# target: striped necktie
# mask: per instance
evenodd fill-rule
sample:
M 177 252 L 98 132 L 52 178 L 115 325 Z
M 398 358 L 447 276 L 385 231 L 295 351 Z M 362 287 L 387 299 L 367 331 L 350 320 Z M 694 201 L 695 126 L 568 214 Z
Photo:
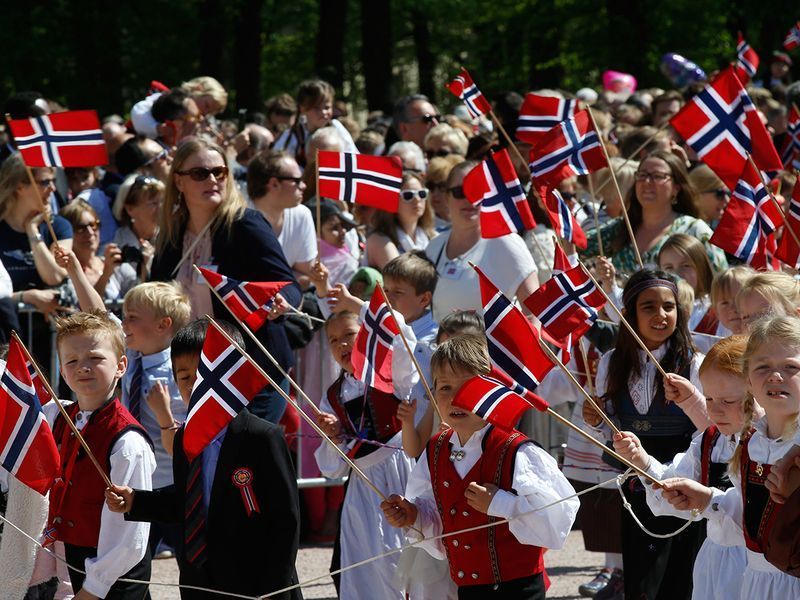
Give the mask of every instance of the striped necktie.
M 127 401 L 128 409 L 132 416 L 138 421 L 140 418 L 140 407 L 142 391 L 143 370 L 143 366 L 141 357 L 136 357 L 134 361 L 132 376 L 128 391 Z
M 206 538 L 206 510 L 203 499 L 202 456 L 197 456 L 189 467 L 186 483 L 185 518 L 184 524 L 185 528 L 185 557 L 189 563 L 197 567 L 202 566 L 207 559 Z

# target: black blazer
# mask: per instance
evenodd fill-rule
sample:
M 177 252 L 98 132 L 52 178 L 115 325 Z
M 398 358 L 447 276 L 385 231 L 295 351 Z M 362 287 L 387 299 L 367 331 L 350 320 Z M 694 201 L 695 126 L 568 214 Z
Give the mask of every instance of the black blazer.
M 206 531 L 208 559 L 201 572 L 179 557 L 180 583 L 198 585 L 240 594 L 257 596 L 297 583 L 295 564 L 299 541 L 300 519 L 299 495 L 294 471 L 287 446 L 280 428 L 243 410 L 230 423 L 222 444 L 211 493 Z M 188 465 L 182 444 L 184 431 L 182 427 L 175 436 L 173 464 L 174 486 L 156 491 L 136 491 L 132 509 L 124 518 L 133 521 L 153 521 L 184 524 L 185 492 Z M 242 467 L 252 471 L 252 487 L 261 512 L 248 517 L 240 488 L 233 484 L 233 473 Z M 300 589 L 278 597 L 285 599 L 302 599 Z M 182 590 L 182 598 L 209 597 Z
M 212 254 L 211 263 L 217 266 L 220 274 L 244 281 L 287 281 L 292 282 L 281 290 L 281 294 L 292 305 L 298 308 L 302 299 L 302 294 L 275 234 L 261 212 L 247 208 L 240 218 L 235 221 L 229 234 L 217 229 L 212 238 Z M 274 321 L 267 321 L 256 333 L 257 338 L 286 371 L 293 363 L 293 356 L 281 318 Z M 151 279 L 155 281 L 168 281 L 175 278 L 171 275 L 182 255 L 182 241 L 177 245 L 169 245 L 155 256 L 151 271 Z M 268 359 L 252 342 L 246 333 L 242 332 L 248 351 L 272 378 L 279 381 L 283 378 Z M 213 317 L 236 323 L 229 311 L 212 295 Z M 183 240 L 183 231 L 178 239 Z

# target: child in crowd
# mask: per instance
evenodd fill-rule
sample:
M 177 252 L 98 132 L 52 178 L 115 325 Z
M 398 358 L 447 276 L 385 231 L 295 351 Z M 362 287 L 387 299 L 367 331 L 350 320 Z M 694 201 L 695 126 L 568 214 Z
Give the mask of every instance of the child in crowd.
M 341 374 L 321 400 L 318 424 L 377 486 L 385 495 L 404 487 L 414 463 L 401 449 L 400 423 L 395 416 L 398 404 L 409 399 L 419 378 L 400 339 L 393 343 L 392 367 L 394 395 L 369 387 L 353 377 L 351 355 L 359 327 L 359 316 L 354 312 L 342 311 L 334 314 L 326 321 L 325 330 L 333 356 L 341 368 Z M 358 476 L 350 474 L 340 520 L 340 539 L 334 554 L 334 561 L 340 556 L 341 567 L 345 567 L 402 545 L 404 536 L 390 528 L 379 508 L 379 499 L 372 488 Z M 392 583 L 399 556 L 395 554 L 342 573 L 338 589 L 340 597 L 351 599 L 402 599 L 405 594 Z M 349 472 L 349 466 L 326 441 L 314 452 L 321 474 L 330 478 L 341 477 Z M 405 330 L 410 343 L 414 344 L 414 336 L 401 315 L 394 311 L 398 325 Z
M 767 561 L 764 555 L 776 518 L 785 507 L 773 500 L 765 484 L 773 464 L 792 449 L 798 429 L 798 414 L 800 410 L 800 318 L 781 316 L 759 320 L 750 325 L 750 334 L 743 358 L 748 390 L 745 402 L 745 416 L 757 402 L 766 414 L 753 423 L 747 418 L 741 432 L 741 440 L 730 463 L 729 471 L 734 487 L 724 491 L 684 478 L 666 480 L 663 495 L 677 510 L 697 510 L 710 521 L 738 536 L 745 546 L 747 563 L 738 593 L 738 598 L 800 598 L 800 580 L 779 570 Z
M 667 461 L 688 448 L 695 432 L 705 430 L 709 425 L 698 370 L 703 356 L 694 351 L 687 325 L 688 318 L 679 301 L 675 278 L 661 271 L 642 270 L 633 274 L 625 286 L 622 297 L 627 320 L 669 375 L 665 380 L 625 327 L 620 329 L 615 349 L 602 357 L 598 367 L 597 394 L 604 401 L 607 412 L 617 419 L 622 430 L 631 431 L 639 435 L 645 450 L 658 460 Z M 690 572 L 702 532 L 696 525 L 672 538 L 658 539 L 645 534 L 627 513 L 622 514 L 622 549 L 625 574 L 625 597 L 637 598 L 645 594 L 649 597 L 678 598 L 690 595 L 691 581 L 673 574 Z M 665 533 L 678 529 L 680 521 L 670 517 L 655 517 L 647 506 L 643 485 L 637 478 L 624 486 L 625 495 L 635 513 L 650 531 Z M 588 425 L 598 428 L 609 439 L 610 432 L 590 406 L 584 404 L 584 419 Z
M 764 316 L 784 316 L 797 315 L 800 311 L 800 282 L 788 273 L 778 272 L 759 272 L 743 283 L 736 296 L 736 306 L 742 320 L 743 330 L 748 331 L 753 322 Z
M 183 451 L 183 426 L 174 435 L 173 486 L 153 491 L 125 485 L 115 485 L 106 492 L 106 503 L 112 511 L 125 514 L 126 521 L 156 521 L 179 524 L 182 536 L 199 535 L 188 530 L 194 524 L 186 515 L 188 495 L 196 498 L 191 476 L 202 480 L 202 491 L 197 502 L 203 502 L 200 535 L 205 535 L 205 546 L 192 556 L 186 551 L 178 555 L 180 583 L 249 596 L 265 594 L 297 583 L 295 564 L 299 535 L 299 507 L 297 486 L 293 467 L 281 428 L 242 409 L 190 465 Z M 183 402 L 189 405 L 209 321 L 200 319 L 179 330 L 171 341 L 172 370 Z M 224 321 L 217 321 L 241 347 L 244 343 L 239 331 Z M 205 599 L 209 594 L 191 589 L 181 589 L 183 600 Z M 301 592 L 297 589 L 275 597 L 284 600 L 302 598 Z
M 157 468 L 153 476 L 153 489 L 158 490 L 173 485 L 171 449 L 164 448 L 161 432 L 179 428 L 176 418 L 183 422 L 186 417 L 186 411 L 173 376 L 169 349 L 173 336 L 189 322 L 191 311 L 191 301 L 176 282 L 150 282 L 140 284 L 129 291 L 124 298 L 122 327 L 125 337 L 128 368 L 121 383 L 122 403 L 141 424 L 153 442 Z M 179 527 L 156 524 L 151 525 L 150 550 L 155 557 L 159 543 L 163 540 L 168 548 L 179 549 L 181 544 Z
M 48 534 L 64 543 L 72 586 L 77 598 L 140 599 L 147 594 L 147 585 L 120 582 L 121 578 L 150 580 L 150 557 L 147 546 L 150 524 L 129 523 L 103 506 L 103 496 L 106 485 L 60 413 L 53 424 L 53 432 L 61 458 L 61 471 L 51 491 L 48 524 Z M 62 376 L 78 400 L 66 409 L 103 470 L 115 484 L 149 490 L 156 464 L 148 434 L 115 396 L 117 383 L 123 377 L 127 366 L 122 333 L 118 324 L 101 311 L 78 313 L 58 320 L 56 341 Z
M 743 326 L 741 317 L 736 306 L 736 297 L 740 288 L 757 272 L 747 265 L 740 265 L 731 267 L 717 274 L 712 281 L 711 290 L 711 296 L 712 306 L 719 319 L 719 324 L 715 335 L 723 338 L 735 334 L 743 334 Z
M 513 598 L 534 599 L 545 598 L 544 548 L 561 548 L 578 511 L 578 499 L 572 498 L 553 504 L 557 500 L 572 496 L 575 492 L 558 469 L 556 461 L 546 452 L 517 431 L 507 432 L 488 424 L 478 416 L 453 406 L 451 402 L 463 384 L 474 376 L 488 374 L 490 366 L 485 340 L 476 336 L 459 336 L 442 343 L 433 355 L 431 365 L 439 407 L 452 428 L 438 433 L 431 439 L 416 466 L 405 490 L 405 497 L 394 495 L 380 505 L 388 521 L 395 527 L 420 529 L 426 539 L 419 544 L 434 557 L 449 560 L 451 577 L 457 586 L 459 599 Z M 439 535 L 510 518 L 510 522 L 441 539 Z M 408 536 L 417 536 L 413 529 L 408 529 Z
M 723 491 L 732 486 L 727 473 L 727 466 L 739 442 L 739 436 L 746 418 L 750 421 L 764 413 L 758 405 L 750 402 L 751 412 L 745 415 L 746 380 L 742 372 L 741 362 L 747 345 L 746 336 L 732 336 L 717 342 L 705 357 L 699 372 L 705 393 L 709 416 L 715 424 L 694 439 L 686 453 L 676 455 L 670 464 L 662 464 L 647 454 L 636 435 L 626 431 L 615 437 L 614 446 L 618 453 L 660 480 L 670 477 L 685 477 Z M 692 597 L 697 600 L 706 599 L 727 600 L 738 596 L 746 563 L 745 553 L 741 545 L 741 536 L 735 529 L 723 527 L 720 522 L 712 521 L 708 523 L 707 536 L 694 563 Z M 646 487 L 648 505 L 655 515 L 686 516 L 670 506 L 657 489 Z

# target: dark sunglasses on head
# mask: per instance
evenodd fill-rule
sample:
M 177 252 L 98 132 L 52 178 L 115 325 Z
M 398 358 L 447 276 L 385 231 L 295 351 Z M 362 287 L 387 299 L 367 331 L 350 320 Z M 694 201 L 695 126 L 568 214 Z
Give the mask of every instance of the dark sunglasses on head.
M 403 200 L 407 202 L 410 202 L 414 200 L 414 198 L 418 196 L 421 200 L 425 200 L 428 196 L 429 190 L 424 188 L 419 190 L 405 190 L 401 191 L 400 195 Z
M 197 167 L 186 170 L 176 171 L 176 174 L 184 176 L 187 175 L 193 180 L 199 182 L 207 180 L 212 174 L 218 182 L 226 179 L 228 175 L 228 166 L 220 166 L 209 169 L 201 167 Z
M 449 150 L 442 149 L 435 151 L 431 150 L 427 150 L 425 154 L 429 160 L 435 157 L 443 157 L 447 156 L 453 153 Z
M 465 199 L 466 196 L 463 190 L 463 186 L 457 186 L 450 188 L 448 188 L 448 192 L 456 199 Z
M 150 166 L 156 162 L 166 160 L 169 155 L 169 151 L 165 149 L 160 152 L 149 159 L 142 166 Z

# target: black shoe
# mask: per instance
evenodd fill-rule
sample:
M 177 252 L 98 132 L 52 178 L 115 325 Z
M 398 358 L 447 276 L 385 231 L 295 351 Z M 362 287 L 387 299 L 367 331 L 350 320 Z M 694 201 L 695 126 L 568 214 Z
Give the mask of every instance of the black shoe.
M 624 600 L 624 583 L 623 572 L 618 569 L 614 569 L 609 582 L 603 589 L 594 596 L 595 600 Z
M 598 575 L 591 581 L 579 586 L 579 592 L 582 597 L 594 597 L 607 586 L 611 579 L 612 575 L 612 570 L 608 569 L 604 569 L 598 573 Z

